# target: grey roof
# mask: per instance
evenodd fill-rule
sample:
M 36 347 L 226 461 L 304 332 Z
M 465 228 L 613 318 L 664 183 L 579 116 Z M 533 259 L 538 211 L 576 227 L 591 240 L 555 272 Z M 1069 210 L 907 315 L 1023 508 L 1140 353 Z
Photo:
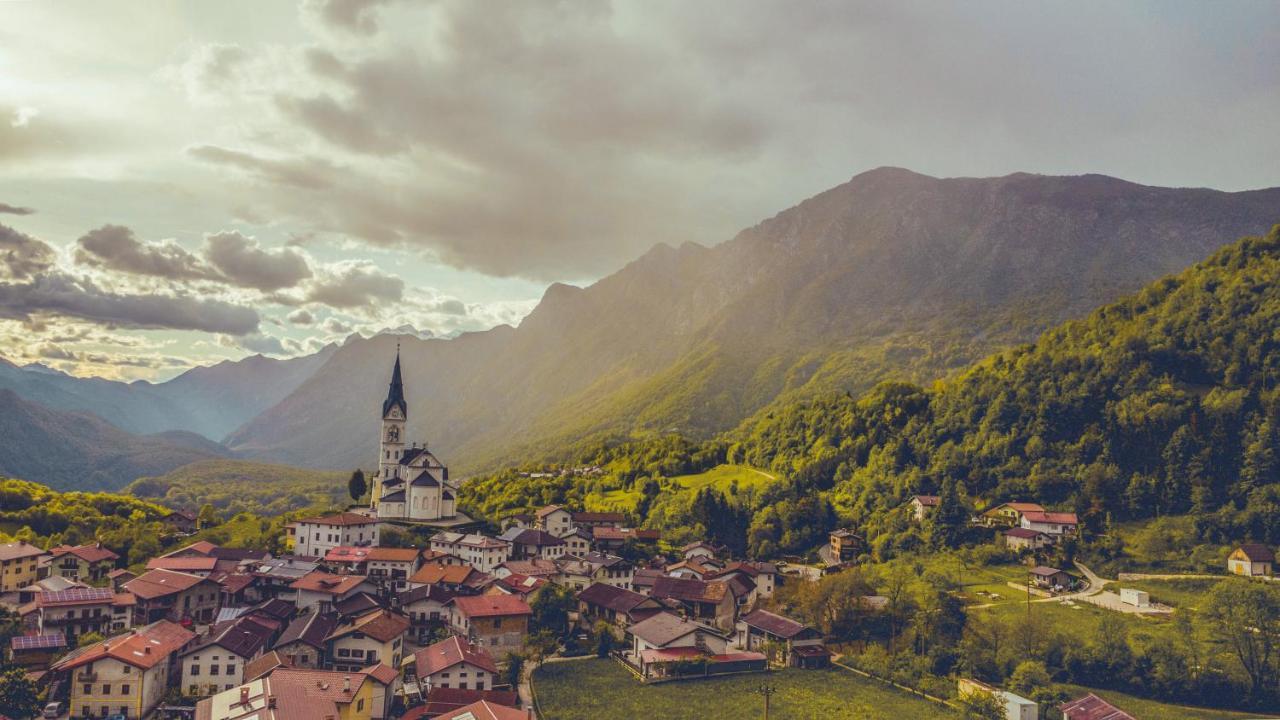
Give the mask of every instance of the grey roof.
M 300 641 L 317 648 L 323 648 L 325 640 L 339 623 L 337 613 L 312 613 L 297 618 L 289 624 L 276 643 L 275 647 L 280 647 L 296 641 Z
M 386 417 L 390 410 L 394 407 L 399 407 L 403 416 L 407 417 L 407 403 L 405 399 L 402 378 L 399 351 L 398 348 L 387 398 L 384 402 L 383 409 L 383 417 Z
M 661 612 L 649 618 L 633 625 L 628 628 L 628 632 L 655 647 L 663 647 L 680 638 L 697 631 L 705 632 L 723 637 L 723 633 L 691 621 L 679 617 L 667 612 Z
M 436 487 L 440 485 L 440 483 L 436 478 L 431 475 L 430 471 L 424 469 L 412 482 L 411 484 L 416 487 Z

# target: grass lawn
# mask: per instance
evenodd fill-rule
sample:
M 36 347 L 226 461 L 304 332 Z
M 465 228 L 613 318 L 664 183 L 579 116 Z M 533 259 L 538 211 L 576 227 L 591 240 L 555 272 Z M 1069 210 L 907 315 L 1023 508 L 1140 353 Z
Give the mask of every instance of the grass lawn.
M 1071 685 L 1064 685 L 1073 699 L 1091 692 L 1132 715 L 1143 720 L 1232 720 L 1265 717 L 1256 713 L 1250 713 L 1199 708 L 1167 704 L 1110 690 L 1099 690 Z
M 844 718 L 864 720 L 903 720 L 907 718 L 956 717 L 948 708 L 839 669 L 823 670 L 787 670 L 645 686 L 637 682 L 615 660 L 589 660 L 546 664 L 534 673 L 534 684 L 545 720 L 597 720 L 601 718 L 660 720 L 705 720 L 709 718 L 763 718 L 763 698 L 754 691 L 765 682 L 777 689 L 771 700 L 771 717 L 792 719 L 823 718 Z
M 738 489 L 745 491 L 750 488 L 762 487 L 774 481 L 774 476 L 746 466 L 726 464 L 698 474 L 678 476 L 671 478 L 671 482 L 679 486 L 679 492 L 690 496 L 705 487 L 712 487 L 727 495 L 736 481 Z M 590 511 L 632 511 L 641 497 L 638 490 L 614 490 L 588 495 L 583 503 Z
M 1207 603 L 1211 589 L 1222 580 L 1230 579 L 1230 576 L 1224 576 L 1220 579 L 1180 579 L 1158 580 L 1128 581 L 1112 583 L 1109 587 L 1118 591 L 1119 588 L 1132 588 L 1148 592 L 1152 601 L 1178 608 L 1202 609 Z

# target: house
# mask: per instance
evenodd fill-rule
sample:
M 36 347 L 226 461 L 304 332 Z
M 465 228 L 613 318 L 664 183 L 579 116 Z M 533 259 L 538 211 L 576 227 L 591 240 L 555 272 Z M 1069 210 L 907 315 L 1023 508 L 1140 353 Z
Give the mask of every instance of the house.
M 937 508 L 940 500 L 939 496 L 933 495 L 914 495 L 908 503 L 911 510 L 913 520 L 918 523 L 922 522 L 931 516 Z
M 209 577 L 215 570 L 218 562 L 217 558 L 210 556 L 179 556 L 175 557 L 158 557 L 150 559 L 146 565 L 146 570 L 167 570 L 205 577 Z
M 1038 720 L 1039 716 L 1038 704 L 1008 691 L 1004 691 L 974 679 L 960 678 L 958 682 L 958 688 L 957 697 L 964 698 L 976 695 L 987 695 L 995 698 L 1002 708 L 1005 720 Z
M 325 612 L 335 609 L 336 604 L 361 593 L 371 593 L 377 591 L 364 575 L 336 575 L 317 570 L 306 575 L 290 584 L 290 588 L 296 592 L 295 605 L 301 610 L 310 610 L 316 612 Z
M 291 666 L 300 668 L 317 669 L 322 668 L 325 663 L 326 642 L 331 633 L 339 624 L 338 614 L 331 612 L 311 612 L 295 618 L 280 635 L 273 648 Z
M 520 705 L 518 695 L 515 691 L 475 690 L 466 690 L 436 687 L 427 693 L 425 704 L 410 708 L 400 720 L 421 720 L 421 718 L 435 718 L 461 709 L 483 700 L 508 707 Z
M 13 592 L 34 582 L 39 579 L 39 568 L 42 561 L 49 556 L 43 549 L 24 541 L 0 544 L 0 593 Z
M 749 601 L 754 601 L 755 597 L 767 598 L 772 596 L 777 585 L 778 567 L 772 563 L 745 561 L 736 561 L 730 563 L 723 569 L 711 574 L 708 579 L 719 580 L 727 580 L 736 576 L 740 576 L 753 582 L 756 589 Z
M 1021 527 L 1014 527 L 1004 531 L 1003 535 L 1007 548 L 1015 551 L 1028 550 L 1037 550 L 1053 543 L 1053 539 L 1048 535 L 1038 530 L 1034 530 Z
M 424 696 L 436 688 L 451 688 L 469 690 L 491 690 L 500 678 L 497 664 L 488 652 L 456 635 L 416 651 L 412 657 L 413 677 L 420 694 Z
M 656 530 L 621 528 L 605 525 L 591 527 L 592 547 L 601 551 L 619 551 L 628 541 L 641 542 L 656 542 L 660 537 L 660 533 Z
M 681 547 L 681 557 L 685 560 L 694 560 L 698 558 L 716 558 L 720 549 L 709 543 L 702 541 L 697 541 Z
M 96 716 L 120 715 L 132 720 L 139 720 L 149 715 L 160 702 L 168 688 L 172 662 L 177 651 L 194 638 L 194 633 L 171 621 L 162 620 L 74 650 L 53 665 L 51 672 L 68 674 L 70 690 L 69 714 L 87 717 Z
M 1027 512 L 1044 512 L 1044 508 L 1038 504 L 1027 502 L 1006 502 L 985 511 L 975 519 L 975 523 L 988 527 L 1016 527 L 1021 526 L 1023 514 Z
M 706 565 L 696 560 L 683 560 L 672 565 L 666 566 L 666 574 L 671 577 L 690 579 L 704 580 L 719 572 L 722 568 L 711 562 Z
M 533 716 L 532 712 L 484 700 L 480 701 L 437 716 L 437 720 L 532 720 Z
M 786 617 L 763 610 L 756 610 L 741 617 L 737 629 L 737 644 L 745 650 L 763 652 L 774 662 L 791 667 L 815 668 L 828 666 L 831 654 L 826 650 L 821 632 Z
M 173 510 L 160 519 L 177 533 L 192 533 L 197 529 L 198 521 L 198 514 L 190 510 Z
M 200 701 L 196 706 L 195 720 L 371 720 L 374 710 L 373 683 L 367 674 L 291 668 L 279 668 L 262 678 L 233 688 Z
M 515 575 L 545 579 L 552 579 L 562 574 L 562 566 L 567 562 L 573 562 L 574 558 L 562 558 L 556 562 L 539 558 L 534 558 L 529 560 L 510 560 L 503 563 L 494 571 L 493 576 L 499 578 Z
M 1044 533 L 1051 537 L 1056 538 L 1075 535 L 1078 527 L 1078 519 L 1076 513 L 1070 512 L 1052 512 L 1028 510 L 1022 513 L 1019 527 Z
M 384 663 L 399 668 L 403 653 L 404 638 L 410 627 L 408 617 L 382 608 L 340 624 L 332 630 L 326 641 L 328 665 L 336 670 L 354 672 L 368 666 Z
M 137 577 L 137 574 L 125 569 L 117 569 L 108 572 L 107 577 L 112 588 L 118 591 L 122 591 L 125 583 Z
M 370 581 L 381 588 L 397 592 L 408 588 L 408 579 L 421 565 L 422 559 L 420 551 L 415 548 L 363 547 L 342 546 L 327 551 L 324 560 L 325 564 L 346 573 L 366 575 Z
M 396 598 L 396 607 L 410 619 L 410 634 L 416 643 L 420 643 L 430 636 L 437 628 L 448 627 L 449 612 L 447 606 L 450 601 L 460 593 L 444 585 L 431 584 L 418 586 L 399 593 Z
M 638 568 L 633 572 L 632 583 L 632 589 L 643 594 L 651 594 L 653 587 L 659 578 L 666 576 L 664 570 L 653 568 Z
M 342 546 L 378 546 L 380 522 L 377 518 L 358 513 L 344 512 L 331 515 L 298 520 L 286 526 L 286 543 L 292 553 L 303 556 L 322 557 L 331 549 Z
M 25 626 L 36 629 L 37 634 L 61 633 L 73 646 L 79 636 L 93 632 L 108 634 L 124 629 L 130 624 L 133 600 L 119 596 L 111 588 L 74 587 L 70 589 L 52 592 L 39 592 L 34 600 L 24 606 L 20 611 Z
M 460 594 L 477 593 L 489 577 L 469 565 L 448 565 L 431 563 L 424 565 L 409 578 L 408 584 L 410 589 L 427 585 L 438 585 L 452 590 Z
M 1058 709 L 1062 712 L 1064 720 L 1136 720 L 1133 716 L 1119 709 L 1092 693 L 1089 693 L 1083 697 L 1060 705 Z
M 559 537 L 566 535 L 574 529 L 573 514 L 563 507 L 556 505 L 549 505 L 536 511 L 535 520 L 537 528 Z
M 620 529 L 626 525 L 626 515 L 618 512 L 575 512 L 570 514 L 573 527 L 589 529 L 596 527 L 611 527 Z
M 1272 575 L 1275 558 L 1274 552 L 1270 547 L 1255 543 L 1247 543 L 1238 547 L 1229 555 L 1227 564 L 1228 570 L 1231 574 L 1253 577 Z
M 1036 587 L 1050 589 L 1065 589 L 1071 586 L 1073 579 L 1067 572 L 1055 568 L 1043 566 L 1036 566 L 1029 571 L 1030 583 Z
M 507 516 L 501 520 L 501 528 L 504 532 L 514 527 L 522 529 L 532 528 L 536 528 L 536 519 L 533 514 L 521 512 L 512 514 Z
M 439 532 L 431 538 L 430 547 L 432 551 L 453 555 L 460 558 L 479 571 L 487 573 L 491 572 L 510 557 L 511 544 L 505 541 L 475 533 L 465 534 L 454 532 Z
M 244 683 L 249 683 L 262 678 L 281 668 L 293 667 L 292 663 L 274 649 L 245 664 L 242 681 Z
M 527 602 L 543 587 L 548 583 L 546 579 L 514 574 L 496 578 L 481 594 L 511 594 L 519 596 Z
M 710 582 L 698 580 L 663 577 L 657 579 L 650 593 L 651 597 L 666 601 L 683 609 L 687 617 L 707 623 L 723 629 L 733 628 L 736 618 L 737 600 L 728 582 L 714 581 Z
M 594 583 L 577 594 L 580 622 L 588 630 L 600 620 L 616 626 L 621 630 L 668 609 L 663 603 L 654 598 L 611 585 L 600 583 Z
M 274 634 L 273 629 L 252 616 L 243 616 L 234 620 L 211 627 L 208 633 L 180 652 L 179 657 L 181 681 L 178 686 L 189 696 L 204 697 L 233 687 L 244 682 L 247 665 L 265 652 Z
M 848 529 L 838 529 L 829 534 L 829 545 L 832 560 L 836 563 L 846 562 L 855 559 L 865 548 L 865 540 Z
M 257 580 L 256 585 L 257 592 L 265 598 L 278 598 L 293 602 L 297 596 L 296 590 L 292 589 L 292 583 L 321 567 L 317 559 L 294 556 L 284 556 L 270 559 L 250 565 L 247 569 Z
M 715 655 L 725 653 L 728 643 L 728 636 L 720 631 L 692 621 L 681 618 L 668 612 L 661 612 L 627 628 L 627 634 L 631 637 L 630 654 L 644 675 L 649 675 L 648 665 L 655 662 L 670 662 L 670 659 L 652 654 L 645 656 L 647 651 L 689 649 L 695 654 Z
M 509 543 L 511 547 L 510 558 L 520 560 L 535 558 L 540 558 L 552 560 L 564 556 L 567 550 L 566 542 L 546 531 L 535 529 L 528 529 L 510 528 L 499 536 L 500 540 Z
M 565 555 L 580 557 L 590 552 L 593 541 L 592 531 L 590 528 L 576 527 L 569 533 L 561 538 L 565 545 Z
M 55 659 L 64 653 L 68 646 L 65 636 L 59 632 L 15 636 L 10 639 L 10 650 L 9 657 L 12 663 L 30 672 L 45 671 Z
M 630 562 L 619 556 L 602 553 L 592 552 L 580 558 L 567 558 L 558 564 L 557 582 L 575 589 L 582 589 L 593 583 L 599 582 L 631 590 L 634 567 Z
M 219 607 L 221 587 L 214 581 L 195 575 L 167 570 L 159 569 L 148 571 L 124 584 L 123 588 L 136 599 L 133 624 L 140 625 L 165 620 L 177 622 L 190 621 L 203 624 L 211 623 Z
M 372 705 L 371 720 L 382 720 L 391 716 L 395 702 L 400 690 L 400 676 L 399 671 L 384 663 L 379 664 L 365 668 L 362 671 L 371 683 Z
M 80 580 L 92 583 L 100 583 L 113 569 L 120 556 L 98 543 L 78 546 L 58 546 L 50 549 L 47 565 L 49 575 L 54 575 L 74 580 Z
M 450 602 L 450 619 L 454 632 L 468 639 L 471 643 L 492 649 L 495 654 L 504 655 L 520 648 L 528 631 L 528 621 L 533 612 L 525 601 L 515 595 L 484 595 L 480 596 L 458 596 Z

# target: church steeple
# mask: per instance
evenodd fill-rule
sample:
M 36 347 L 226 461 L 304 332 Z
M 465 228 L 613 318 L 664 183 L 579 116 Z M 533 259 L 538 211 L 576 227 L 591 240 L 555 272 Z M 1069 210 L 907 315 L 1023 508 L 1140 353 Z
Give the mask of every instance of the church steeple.
M 397 343 L 397 353 L 387 397 L 383 405 L 383 419 L 387 418 L 392 408 L 396 407 L 400 408 L 400 418 L 407 417 L 407 405 L 404 395 L 400 361 L 399 345 Z

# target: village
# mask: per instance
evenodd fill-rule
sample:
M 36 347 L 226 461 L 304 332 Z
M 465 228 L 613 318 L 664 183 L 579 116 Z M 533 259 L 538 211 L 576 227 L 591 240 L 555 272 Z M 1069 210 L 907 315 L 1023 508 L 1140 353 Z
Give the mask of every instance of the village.
M 236 720 L 287 718 L 505 720 L 537 717 L 540 707 L 530 672 L 543 665 L 592 656 L 616 664 L 637 687 L 714 678 L 834 669 L 876 677 L 843 664 L 821 629 L 788 616 L 774 601 L 781 590 L 856 571 L 868 548 L 855 528 L 835 530 L 818 553 L 821 563 L 739 557 L 706 540 L 670 546 L 657 531 L 629 526 L 626 514 L 552 505 L 485 523 L 457 513 L 447 468 L 422 445 L 404 443 L 405 404 L 398 357 L 383 414 L 380 466 L 371 503 L 289 522 L 281 554 L 192 541 L 129 570 L 118 551 L 98 544 L 44 548 L 23 541 L 0 545 L 0 602 L 17 617 L 21 628 L 4 652 L 46 691 L 45 718 Z M 1100 578 L 1081 563 L 1052 568 L 1041 561 L 1081 532 L 1077 515 L 1018 500 L 995 505 L 964 521 L 997 548 L 1021 560 L 1022 573 L 978 591 L 976 607 L 1013 602 L 1091 605 L 1109 612 L 1157 616 L 1171 612 L 1138 587 Z M 957 679 L 959 697 L 989 696 L 1009 719 L 1033 720 L 1046 708 L 1025 697 L 963 675 Z M 1272 579 L 1274 550 L 1246 543 L 1230 554 L 1224 574 Z M 1067 720 L 1135 717 L 1090 692 L 1054 707 Z M 909 523 L 924 524 L 945 508 L 940 496 L 915 495 L 899 509 Z M 894 599 L 866 593 L 850 600 L 870 617 L 891 612 Z M 195 513 L 174 510 L 167 519 L 175 538 L 191 534 L 200 522 Z M 384 542 L 390 529 L 421 542 Z

